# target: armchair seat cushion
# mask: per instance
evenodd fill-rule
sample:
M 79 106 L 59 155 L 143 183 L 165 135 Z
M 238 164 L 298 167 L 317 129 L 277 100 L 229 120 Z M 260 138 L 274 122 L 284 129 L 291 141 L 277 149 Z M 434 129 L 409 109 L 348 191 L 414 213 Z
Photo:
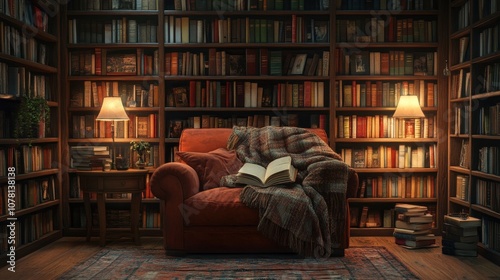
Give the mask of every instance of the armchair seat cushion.
M 184 201 L 185 206 L 184 210 L 188 212 L 185 216 L 185 222 L 186 226 L 242 226 L 257 225 L 259 220 L 258 211 L 248 207 L 240 201 L 240 194 L 243 188 L 235 188 L 222 187 L 215 189 L 211 189 L 197 193 Z M 188 214 L 192 211 L 192 215 Z

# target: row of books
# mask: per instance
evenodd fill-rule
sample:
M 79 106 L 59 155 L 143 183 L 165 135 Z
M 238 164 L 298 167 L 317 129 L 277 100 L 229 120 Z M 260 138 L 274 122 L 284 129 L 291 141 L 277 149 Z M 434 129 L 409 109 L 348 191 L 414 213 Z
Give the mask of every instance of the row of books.
M 458 16 L 456 17 L 456 21 L 453 23 L 457 24 L 458 30 L 462 29 L 470 25 L 470 13 L 471 9 L 470 5 L 471 5 L 469 0 L 467 0 L 462 4 L 458 10 Z
M 477 256 L 477 244 L 479 241 L 479 234 L 478 232 L 481 226 L 481 220 L 467 215 L 462 216 L 459 214 L 450 214 L 444 216 L 443 232 L 442 237 L 442 253 L 447 255 L 462 256 L 469 256 L 473 257 Z
M 38 29 L 46 32 L 48 31 L 49 17 L 50 15 L 43 9 L 39 5 L 35 5 L 40 1 L 28 0 L 20 0 L 16 1 L 0 0 L 0 13 L 14 18 Z M 46 2 L 52 2 L 50 1 L 43 1 Z
M 500 155 L 499 150 L 500 150 L 498 146 L 483 146 L 478 149 L 478 163 L 477 170 L 483 172 L 490 174 L 496 175 L 500 175 Z
M 455 186 L 455 197 L 461 199 L 465 201 L 470 201 L 469 188 L 469 176 L 465 175 L 458 174 L 456 175 Z
M 55 184 L 53 177 L 45 177 L 38 180 L 29 180 L 13 184 L 15 196 L 15 205 L 13 208 L 17 210 L 26 209 L 46 202 L 55 200 L 57 196 Z M 10 207 L 12 195 L 10 195 L 11 189 L 6 186 L 8 185 L 2 185 L 0 188 L 2 196 L 0 198 L 0 216 L 6 215 L 8 212 L 7 210 L 12 208 Z
M 283 20 L 277 20 L 266 18 L 238 17 L 217 18 L 209 19 L 194 19 L 189 17 L 165 16 L 164 21 L 164 33 L 165 43 L 329 43 L 329 21 L 307 17 L 298 16 L 294 14 L 289 19 Z
M 436 193 L 436 177 L 433 175 L 414 175 L 408 176 L 386 175 L 382 175 L 374 177 L 366 177 L 361 180 L 358 197 L 375 198 L 434 198 Z
M 481 20 L 481 19 L 497 12 L 500 11 L 500 0 L 479 0 L 478 2 L 478 6 L 477 10 L 478 14 L 478 19 Z
M 327 10 L 329 7 L 329 2 L 321 0 L 294 0 L 290 1 L 278 0 L 268 0 L 264 1 L 254 0 L 249 0 L 245 1 L 239 0 L 197 0 L 195 1 L 183 0 L 177 1 L 167 1 L 166 3 L 165 10 L 188 11 L 206 11 L 210 10 L 219 11 L 256 11 L 279 10 L 277 11 L 286 10 Z
M 341 153 L 342 157 L 347 164 L 355 168 L 435 168 L 437 155 L 436 154 L 437 149 L 436 144 L 432 144 L 415 146 L 401 144 L 398 146 L 389 146 L 383 145 L 376 147 L 369 146 L 365 148 L 345 148 L 341 149 Z
M 156 114 L 138 115 L 128 113 L 129 121 L 119 121 L 115 122 L 115 138 L 154 138 L 158 137 L 158 117 Z M 105 121 L 96 121 L 97 116 L 93 114 L 79 115 L 76 114 L 72 116 L 72 138 L 76 139 L 91 138 L 112 138 L 111 129 L 111 122 Z
M 482 206 L 486 207 L 496 212 L 500 212 L 500 182 L 489 181 L 481 179 L 476 179 L 476 193 L 475 197 L 476 199 L 475 203 Z
M 281 50 L 271 50 L 266 48 L 254 49 L 245 49 L 244 53 L 240 52 L 236 53 L 223 51 L 219 51 L 215 48 L 211 48 L 206 52 L 169 52 L 165 53 L 165 76 L 174 76 L 178 75 L 183 76 L 245 76 L 269 75 L 273 76 L 290 75 L 328 76 L 329 68 L 329 51 L 323 51 L 320 53 L 287 53 L 283 54 Z
M 481 93 L 485 93 L 489 92 L 500 91 L 500 63 L 492 63 L 494 64 L 489 64 L 484 67 L 484 72 L 483 76 L 484 80 L 481 84 L 481 88 L 480 86 L 477 91 L 474 92 L 474 94 Z
M 75 51 L 69 53 L 69 72 L 71 76 L 98 75 L 159 75 L 158 54 L 158 49 L 153 50 L 137 48 L 126 50 L 110 50 L 99 48 L 93 50 Z
M 282 83 L 271 85 L 260 85 L 255 82 L 247 82 L 239 81 L 231 82 L 209 81 L 190 81 L 188 87 L 183 86 L 175 87 L 167 91 L 167 107 L 237 107 L 246 108 L 269 107 L 275 108 L 288 107 L 292 108 L 319 107 L 325 107 L 325 86 L 324 82 L 305 81 L 302 83 Z
M 91 20 L 81 19 L 72 19 L 68 20 L 68 43 L 72 44 L 89 43 L 95 44 L 122 43 L 157 43 L 157 32 L 158 24 L 149 20 L 133 19 L 125 17 L 119 19 L 112 19 L 96 20 L 95 18 Z
M 78 108 L 85 107 L 101 107 L 104 97 L 109 96 L 120 96 L 122 99 L 124 107 L 155 107 L 159 106 L 159 99 L 158 84 L 144 82 L 142 83 L 127 82 L 109 81 L 84 81 L 82 82 L 73 82 L 71 85 L 70 107 Z
M 471 76 L 470 71 L 469 71 L 465 69 L 459 69 L 461 70 L 457 73 L 453 73 L 451 77 L 451 85 L 450 94 L 452 99 L 459 98 L 467 97 L 471 95 Z
M 432 138 L 437 137 L 437 123 L 436 116 L 431 116 L 420 119 L 403 119 L 395 118 L 385 115 L 362 116 L 360 115 L 339 115 L 337 118 L 338 127 L 337 136 L 339 138 Z
M 106 219 L 107 227 L 112 228 L 126 228 L 130 229 L 130 209 L 121 209 L 107 209 L 106 214 Z M 144 206 L 140 214 L 139 226 L 142 228 L 160 228 L 161 220 L 161 216 L 158 208 L 151 204 L 144 205 Z M 85 212 L 85 208 L 82 206 L 72 206 L 70 210 L 71 212 L 71 227 L 76 228 L 86 228 L 87 218 Z M 92 226 L 95 228 L 99 227 L 98 211 L 92 210 Z
M 400 51 L 378 52 L 361 51 L 354 53 L 349 49 L 339 48 L 335 50 L 336 65 L 336 73 L 340 75 L 415 75 L 432 76 L 437 74 L 437 52 L 414 52 Z
M 4 54 L 9 55 L 42 64 L 46 64 L 48 63 L 46 51 L 51 47 L 37 40 L 37 39 L 26 32 L 8 24 L 3 21 L 0 21 L 0 38 L 2 38 L 0 46 L 0 52 Z
M 498 236 L 500 233 L 500 222 L 496 219 L 484 216 L 481 220 L 482 221 L 481 228 L 481 242 L 485 247 L 495 251 L 496 253 L 500 252 L 500 241 L 498 240 Z
M 458 106 L 453 107 L 452 112 L 452 113 L 454 117 L 453 122 L 450 126 L 451 130 L 451 134 L 456 135 L 464 134 L 468 134 L 470 130 L 469 125 L 469 121 L 471 117 L 470 114 L 471 106 L 467 104 L 463 104 Z
M 417 95 L 420 106 L 437 107 L 438 100 L 437 95 L 438 91 L 436 82 L 421 80 L 396 82 L 372 81 L 353 81 L 341 80 L 336 83 L 338 90 L 338 103 L 339 107 L 396 107 L 398 103 L 400 96 L 407 95 Z
M 479 33 L 479 39 L 478 45 L 479 43 L 478 53 L 479 57 L 485 56 L 500 51 L 500 43 L 499 39 L 500 35 L 500 23 L 498 23 L 491 27 L 487 28 Z
M 475 133 L 481 135 L 500 135 L 500 103 L 489 106 L 479 107 L 477 115 L 477 124 L 474 125 Z M 468 131 L 468 118 L 467 114 L 469 113 L 467 105 L 462 108 L 454 108 L 456 119 L 454 129 L 455 133 L 465 133 L 465 131 Z
M 168 137 L 175 138 L 179 138 L 183 129 L 188 128 L 231 128 L 234 126 L 259 127 L 270 126 L 288 126 L 318 128 L 327 129 L 327 120 L 325 114 L 308 114 L 308 117 L 299 119 L 299 115 L 297 114 L 266 115 L 262 114 L 255 114 L 243 117 L 235 116 L 226 117 L 210 115 L 193 116 L 182 120 L 170 120 L 169 125 Z
M 432 233 L 433 221 L 434 217 L 428 210 L 427 206 L 402 203 L 397 203 L 395 206 L 395 210 L 397 217 L 393 234 L 395 238 L 395 243 L 408 249 L 412 249 L 430 247 L 436 247 L 436 236 Z
M 396 19 L 395 17 L 390 16 L 386 18 L 376 17 L 361 19 L 337 19 L 337 42 L 357 42 L 361 43 L 380 42 L 437 42 L 437 24 L 436 20 L 429 20 L 413 18 Z
M 8 95 L 12 97 L 19 97 L 22 95 L 27 95 L 35 97 L 42 97 L 49 100 L 52 99 L 51 88 L 48 84 L 48 80 L 45 75 L 40 75 L 30 71 L 24 67 L 10 66 L 8 64 L 0 62 L 0 80 L 2 81 L 0 84 L 0 93 Z
M 393 10 L 397 11 L 408 10 L 429 10 L 436 9 L 436 1 L 432 0 L 375 0 L 371 1 L 357 0 L 341 0 L 340 8 L 343 10 Z
M 32 214 L 23 216 L 23 218 L 16 221 L 15 233 L 14 239 L 11 238 L 12 234 L 9 227 L 5 226 L 0 227 L 0 254 L 5 255 L 6 252 L 9 252 L 12 245 L 12 241 L 14 240 L 16 248 L 34 241 L 47 234 L 51 233 L 54 229 L 54 211 L 50 208 L 42 212 L 32 213 Z
M 53 168 L 53 154 L 52 147 L 35 145 L 19 145 L 21 146 L 1 147 L 0 150 L 0 167 L 4 167 L 0 170 L 0 174 L 6 174 L 7 167 L 16 167 L 16 174 L 22 174 L 44 170 Z
M 98 11 L 101 10 L 158 10 L 158 0 L 91 0 L 89 1 L 72 1 L 68 3 L 68 10 L 87 10 L 89 11 L 94 10 Z
M 408 239 L 409 231 L 420 231 L 432 229 L 435 225 L 435 208 L 430 206 L 425 212 L 412 213 L 408 215 L 402 214 L 400 208 L 405 204 L 396 204 L 394 208 L 386 209 L 364 205 L 352 205 L 350 209 L 350 221 L 351 227 L 368 228 L 379 227 L 404 229 L 397 233 L 407 237 L 403 239 Z

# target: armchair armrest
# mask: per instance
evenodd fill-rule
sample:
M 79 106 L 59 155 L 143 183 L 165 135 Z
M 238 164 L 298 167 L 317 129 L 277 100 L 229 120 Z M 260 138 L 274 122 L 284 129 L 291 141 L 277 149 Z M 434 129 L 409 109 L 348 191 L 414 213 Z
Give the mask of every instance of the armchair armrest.
M 193 168 L 186 164 L 177 162 L 170 162 L 162 165 L 155 170 L 151 178 L 151 190 L 154 195 L 165 202 L 176 202 L 179 204 L 188 198 L 199 192 L 199 179 L 197 174 Z

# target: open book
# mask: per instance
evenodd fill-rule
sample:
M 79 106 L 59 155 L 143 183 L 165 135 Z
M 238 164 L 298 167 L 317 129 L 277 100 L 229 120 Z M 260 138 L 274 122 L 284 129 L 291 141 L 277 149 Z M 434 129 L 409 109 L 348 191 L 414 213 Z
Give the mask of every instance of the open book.
M 274 185 L 283 184 L 295 181 L 297 173 L 297 171 L 292 164 L 292 160 L 290 156 L 286 156 L 274 160 L 268 164 L 267 169 L 257 164 L 249 163 L 245 163 L 240 169 L 236 177 L 236 183 L 252 185 L 263 187 L 268 187 Z

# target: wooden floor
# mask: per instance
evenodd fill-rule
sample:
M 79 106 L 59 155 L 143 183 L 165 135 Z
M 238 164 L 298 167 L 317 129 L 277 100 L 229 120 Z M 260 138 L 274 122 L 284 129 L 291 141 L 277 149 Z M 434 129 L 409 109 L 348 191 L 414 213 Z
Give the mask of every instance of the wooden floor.
M 455 257 L 442 254 L 439 247 L 430 249 L 408 250 L 396 245 L 393 237 L 351 237 L 351 246 L 385 246 L 413 272 L 422 279 L 437 279 L 441 280 L 450 279 L 500 279 L 500 267 L 481 257 Z M 7 271 L 7 266 L 0 267 L 0 279 L 55 279 L 79 262 L 88 258 L 101 249 L 98 244 L 98 239 L 94 238 L 91 242 L 86 243 L 83 238 L 65 237 L 23 258 L 17 260 L 15 273 Z M 142 245 L 146 248 L 161 248 L 161 237 L 142 237 Z M 111 242 L 108 246 L 122 242 L 130 242 L 122 238 L 121 240 Z

